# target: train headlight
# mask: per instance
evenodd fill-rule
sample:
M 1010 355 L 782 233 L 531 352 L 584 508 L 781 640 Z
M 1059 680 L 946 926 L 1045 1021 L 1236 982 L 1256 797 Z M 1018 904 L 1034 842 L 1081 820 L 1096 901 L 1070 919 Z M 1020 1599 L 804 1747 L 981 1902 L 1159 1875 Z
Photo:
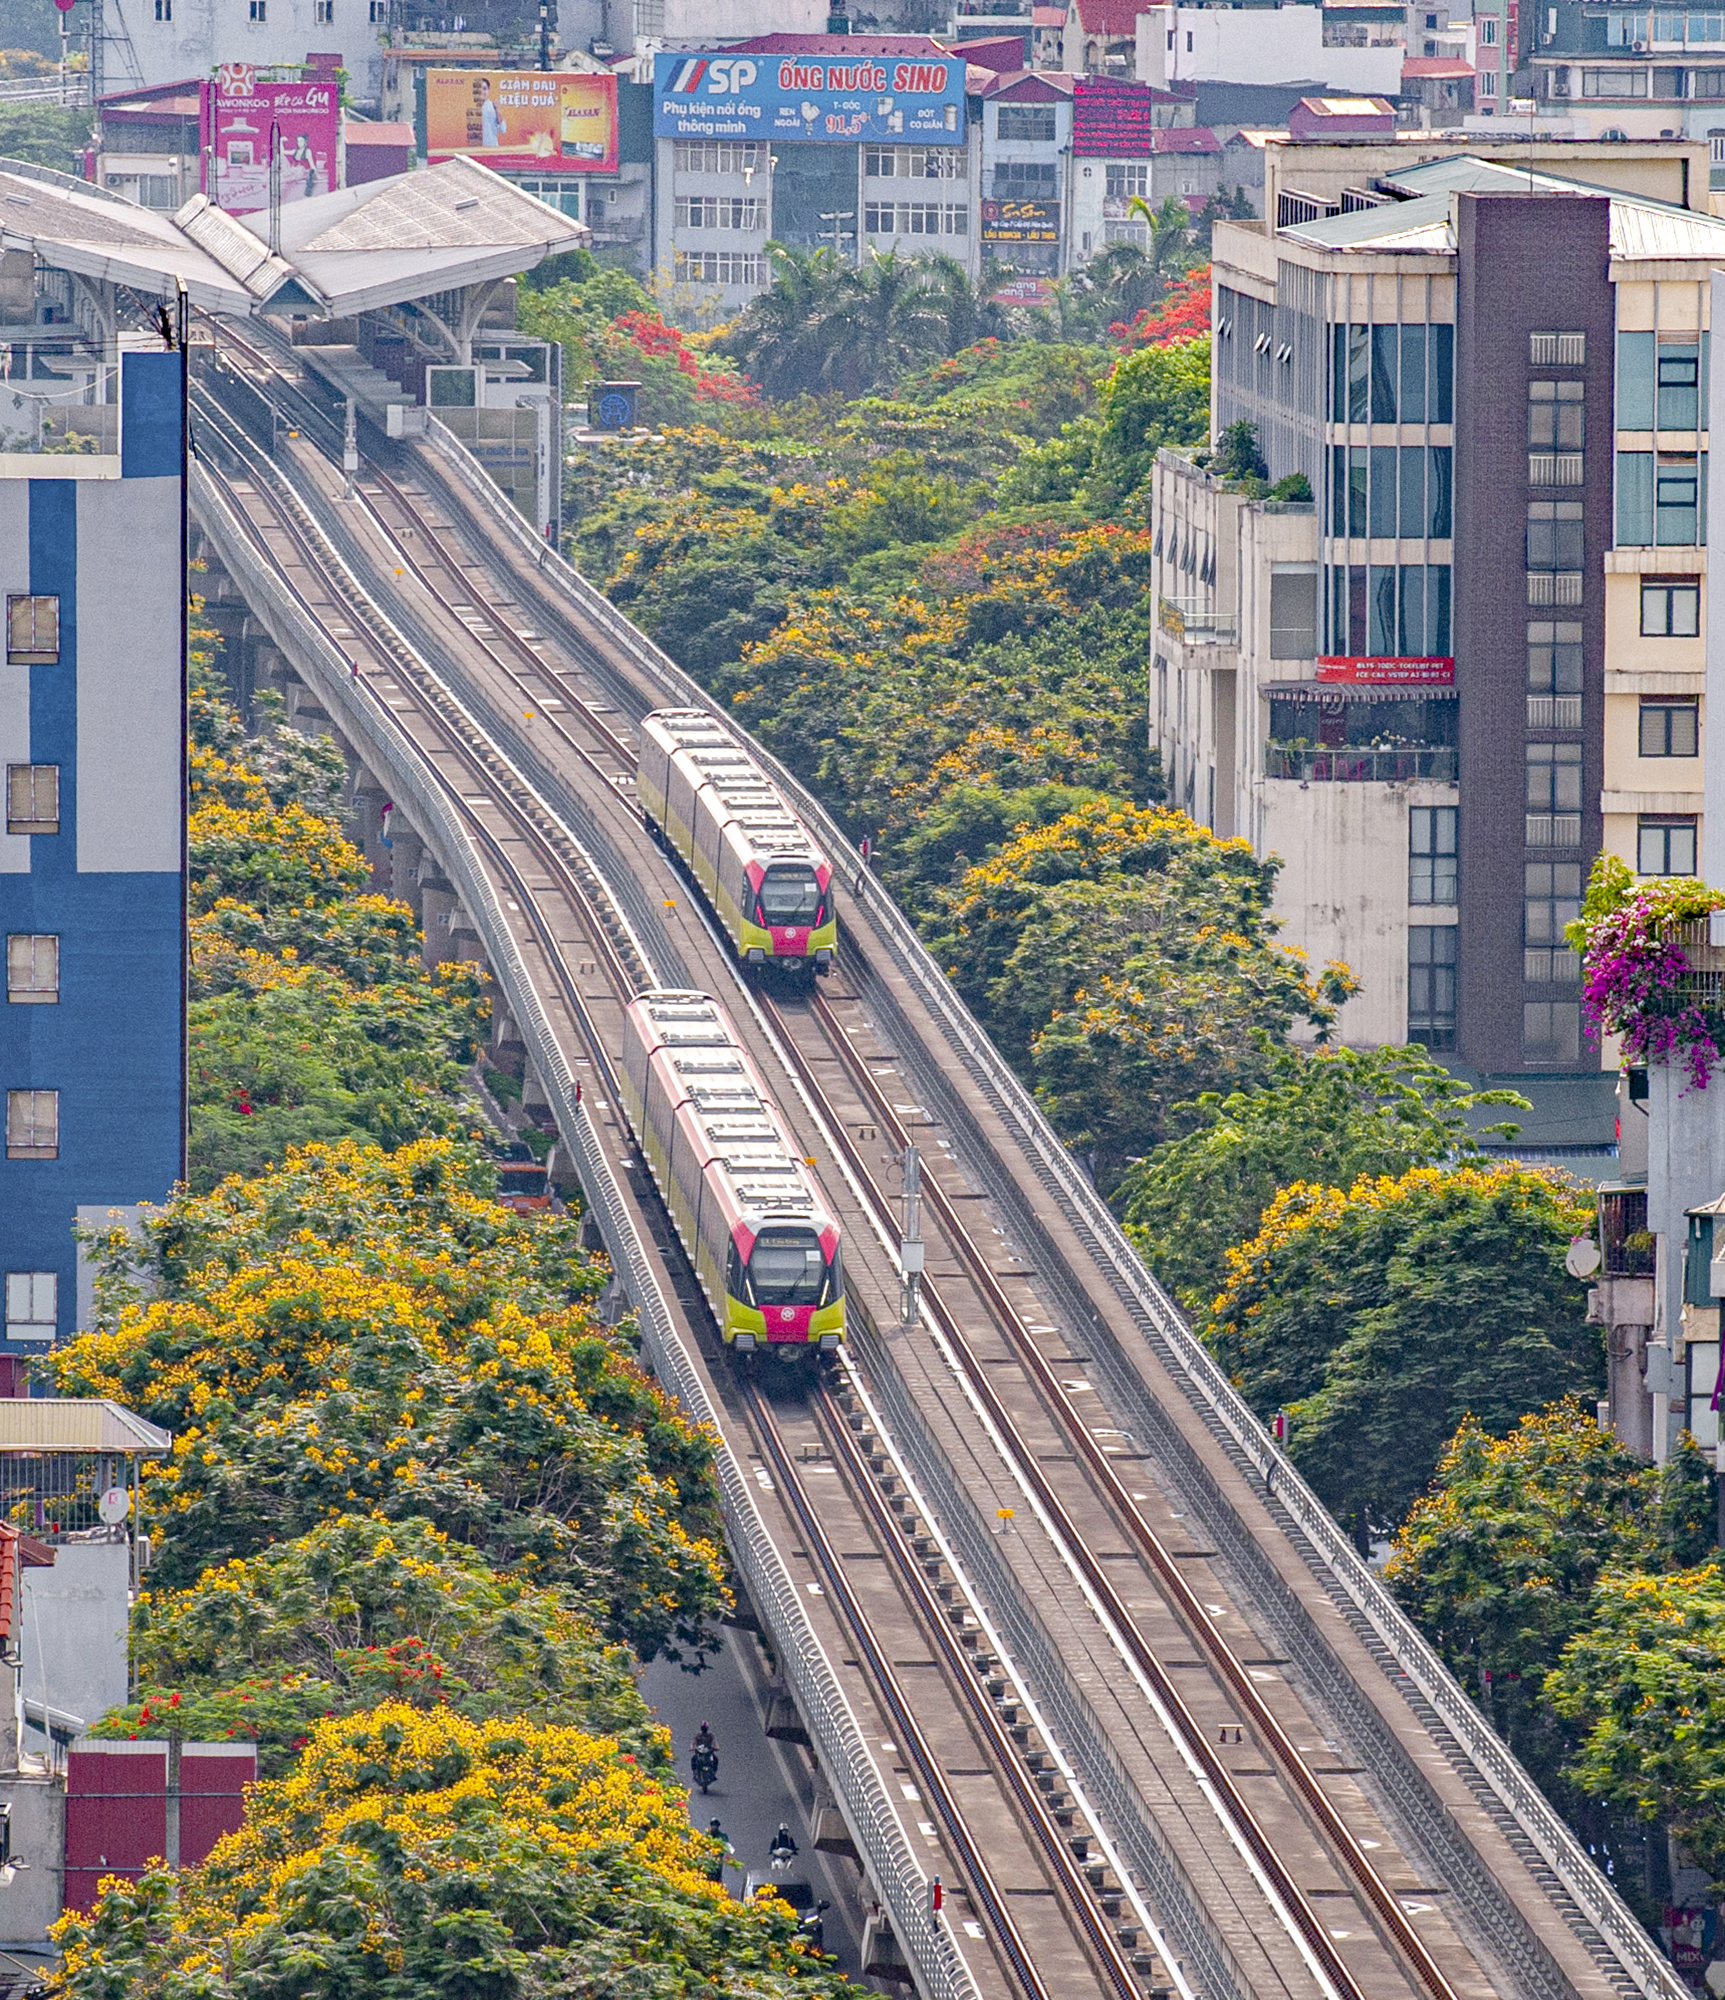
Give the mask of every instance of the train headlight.
M 819 1345 L 821 1352 L 836 1352 L 842 1346 L 842 1337 L 836 1333 L 827 1333 L 820 1336 Z
M 756 1339 L 753 1334 L 743 1333 L 736 1336 L 733 1343 L 737 1352 L 747 1354 L 753 1354 L 756 1349 Z

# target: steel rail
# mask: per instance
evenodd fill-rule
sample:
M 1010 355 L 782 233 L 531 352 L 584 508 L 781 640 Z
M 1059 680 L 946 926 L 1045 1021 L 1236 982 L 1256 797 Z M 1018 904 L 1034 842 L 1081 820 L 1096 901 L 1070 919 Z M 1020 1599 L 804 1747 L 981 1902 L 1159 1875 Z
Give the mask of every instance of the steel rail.
M 784 1487 L 797 1501 L 800 1524 L 823 1551 L 823 1561 L 898 1728 L 921 1752 L 918 1761 L 928 1796 L 934 1803 L 1027 2000 L 1052 2000 L 958 1804 L 891 1669 L 889 1657 L 848 1582 L 764 1407 L 750 1389 L 756 1432 L 773 1447 Z M 1027 1785 L 998 1716 L 978 1691 L 963 1654 L 953 1641 L 925 1579 L 911 1561 L 848 1432 L 838 1429 L 851 1451 L 853 1480 L 884 1550 L 900 1567 L 975 1716 L 983 1719 L 1002 1755 L 1011 1795 L 1026 1815 L 1075 1905 L 1073 1914 L 1120 2000 L 1141 2000 L 1142 1987 L 1097 1917 L 1086 1887 L 1035 1789 Z M 518 824 L 580 917 L 620 1004 L 653 978 L 651 964 L 631 967 L 594 905 L 593 896 L 533 817 L 519 809 L 536 801 L 526 780 L 516 780 Z M 580 1025 L 593 1062 L 616 1102 L 616 1082 L 603 1042 L 540 905 L 540 897 L 494 833 L 464 809 L 462 815 L 522 903 L 568 1006 Z M 460 729 L 441 711 L 451 698 L 434 677 L 416 670 L 417 660 L 373 613 L 371 639 L 414 691 L 444 697 L 423 711 L 449 746 L 495 786 L 498 773 L 483 760 L 487 746 L 481 727 L 469 717 Z M 308 566 L 330 579 L 326 556 L 287 511 L 275 515 Z M 263 537 L 254 531 L 253 545 L 314 618 L 318 618 Z M 431 766 L 452 809 L 466 807 L 456 783 Z M 336 594 L 361 616 L 369 607 L 336 584 Z M 240 450 L 252 442 L 227 432 L 223 441 Z M 359 685 L 376 703 L 376 692 L 361 676 Z
M 1306 1805 L 1327 1841 L 1336 1849 L 1381 1922 L 1434 2000 L 1457 2000 L 1455 1992 L 1403 1910 L 1253 1681 L 1251 1674 L 1211 1620 L 1173 1555 L 1144 1519 L 1106 1451 L 1098 1443 L 938 1179 L 925 1171 L 922 1184 L 928 1201 L 1015 1354 L 1113 1506 L 1121 1524 L 1151 1564 L 1177 1615 L 1223 1679 L 1256 1733 Z M 891 1102 L 855 1051 L 824 996 L 816 993 L 810 1004 L 840 1062 L 883 1128 L 894 1134 L 902 1150 L 911 1137 Z M 972 1379 L 998 1403 L 987 1371 L 975 1366 Z
M 1088 1586 L 1127 1657 L 1153 1691 L 1179 1747 L 1216 1795 L 1224 1825 L 1232 1827 L 1266 1880 L 1272 1905 L 1302 1942 L 1320 1978 L 1348 2000 L 1368 1999 L 1268 1834 L 1264 1830 L 1152 1647 L 1144 1640 L 1136 1620 L 1008 1413 L 960 1322 L 933 1279 L 925 1276 L 919 1290 L 980 1404 L 1001 1437 L 1020 1480 L 1034 1496 L 1066 1558 Z M 890 1230 L 896 1223 L 891 1197 L 879 1186 L 843 1121 L 829 1115 L 829 1122 L 882 1225 Z M 762 995 L 806 1090 L 826 1104 L 826 1092 L 774 1002 Z M 1458 2000 L 1421 1945 L 1415 1964 L 1417 1974 L 1431 1967 L 1427 1989 L 1435 2000 Z M 891 1114 L 886 1125 L 906 1141 L 901 1123 Z M 1344 1828 L 1343 1859 L 1355 1845 Z M 849 1039 L 839 1030 L 829 1038 L 834 1043 Z M 1009 1332 L 1018 1319 L 1008 1306 Z M 885 1103 L 871 1087 L 868 1101 Z
M 900 1745 L 906 1749 L 949 1838 L 972 1895 L 1002 1947 L 1014 1979 L 1027 2000 L 1054 2000 L 1017 1925 L 900 1681 L 791 1458 L 776 1421 L 758 1384 L 739 1370 L 739 1391 L 781 1488 L 864 1655 Z M 845 1454 L 853 1485 L 885 1551 L 910 1589 L 916 1609 L 944 1651 L 952 1645 L 937 1604 L 931 1614 L 926 1580 L 906 1556 L 894 1530 L 883 1530 L 869 1498 L 874 1496 L 871 1474 L 852 1451 Z M 1122 2000 L 1141 2000 L 1141 1989 L 1122 1965 L 1123 1979 L 1113 1982 Z M 972 1681 L 968 1666 L 961 1659 L 956 1670 L 967 1687 Z M 1018 1776 L 1016 1757 L 1004 1767 Z

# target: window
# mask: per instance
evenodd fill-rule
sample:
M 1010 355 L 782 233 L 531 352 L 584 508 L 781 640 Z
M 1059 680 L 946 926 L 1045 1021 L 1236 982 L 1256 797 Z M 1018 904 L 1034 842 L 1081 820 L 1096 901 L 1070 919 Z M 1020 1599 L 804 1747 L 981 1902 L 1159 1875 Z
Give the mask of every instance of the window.
M 1533 501 L 1528 504 L 1527 566 L 1530 571 L 1581 571 L 1584 564 L 1583 505 L 1578 501 Z
M 159 22 L 171 22 L 173 17 L 172 10 L 172 0 L 155 0 L 154 17 Z
M 1316 625 L 1317 609 L 1317 577 L 1315 572 L 1273 569 L 1270 582 L 1271 659 L 1312 660 L 1318 652 Z
M 752 142 L 679 141 L 674 144 L 674 165 L 677 173 L 731 175 L 751 173 L 764 167 L 763 149 Z
M 9 765 L 7 769 L 7 813 L 6 830 L 8 834 L 57 834 L 59 830 L 59 766 Z
M 17 1340 L 52 1341 L 57 1331 L 57 1274 L 50 1272 L 7 1272 L 5 1282 L 6 1338 Z
M 1523 1054 L 1525 1060 L 1538 1062 L 1571 1063 L 1580 1059 L 1580 1009 L 1576 1002 L 1537 1001 L 1524 1003 Z
M 744 231 L 758 231 L 767 228 L 766 203 L 758 199 L 712 195 L 675 197 L 674 228 L 699 228 Z
M 1638 827 L 1637 870 L 1641 876 L 1693 876 L 1697 871 L 1697 819 L 1693 816 L 1667 817 L 1640 816 Z
M 1621 68 L 1591 68 L 1582 70 L 1582 94 L 1584 98 L 1611 99 L 1646 98 L 1650 93 L 1650 79 L 1646 69 L 1625 67 Z
M 1335 325 L 1332 329 L 1332 420 L 1337 422 L 1426 423 L 1449 424 L 1453 419 L 1453 326 L 1444 323 L 1399 325 Z
M 1454 905 L 1457 901 L 1457 807 L 1414 807 L 1410 809 L 1410 852 L 1409 903 L 1417 905 Z
M 992 187 L 995 196 L 1007 198 L 1051 198 L 1058 194 L 1058 179 L 1056 165 L 1051 162 L 1006 161 L 997 163 L 993 170 Z
M 674 252 L 674 275 L 679 282 L 762 287 L 765 283 L 765 260 L 760 254 L 726 251 L 679 251 Z
M 1585 366 L 1585 334 L 1578 332 L 1547 332 L 1530 333 L 1530 363 L 1535 366 Z
M 1679 343 L 1660 342 L 1657 351 L 1657 427 L 1662 430 L 1694 431 L 1699 428 L 1700 352 L 1698 342 L 1687 340 Z
M 1498 73 L 1494 70 L 1487 70 L 1480 73 L 1477 78 L 1478 95 L 1483 99 L 1495 99 L 1498 93 Z
M 59 1149 L 58 1092 L 54 1090 L 16 1089 L 7 1091 L 7 1159 L 45 1160 L 58 1158 Z
M 7 1000 L 15 1004 L 56 1003 L 59 999 L 59 937 L 47 934 L 10 934 L 7 939 Z
M 1149 162 L 1107 162 L 1105 196 L 1117 199 L 1128 199 L 1132 197 L 1148 197 L 1150 190 Z
M 1685 578 L 1674 580 L 1643 580 L 1641 587 L 1641 608 L 1640 631 L 1643 636 L 1699 637 L 1700 587 L 1698 578 Z
M 1580 623 L 1535 621 L 1527 625 L 1529 695 L 1579 696 L 1582 684 L 1582 627 Z
M 1699 705 L 1695 700 L 1644 699 L 1640 706 L 1639 731 L 1639 754 L 1644 757 L 1671 758 L 1691 758 L 1698 755 Z
M 1692 72 L 1692 90 L 1696 99 L 1717 99 L 1725 96 L 1725 70 L 1715 69 L 1699 69 Z
M 1578 813 L 1581 805 L 1581 746 L 1577 744 L 1528 743 L 1525 747 L 1526 771 L 1526 803 L 1529 813 Z
M 261 24 L 267 21 L 267 0 L 249 0 L 249 18 L 251 22 Z
M 865 203 L 864 227 L 867 234 L 892 236 L 917 235 L 961 236 L 967 234 L 967 211 L 964 205 L 916 202 L 880 203 Z
M 997 112 L 997 136 L 1001 141 L 1052 142 L 1056 139 L 1056 113 L 1053 105 L 1000 105 Z
M 1564 947 L 1566 926 L 1579 919 L 1581 902 L 1581 864 L 1577 861 L 1529 861 L 1524 864 L 1524 944 L 1529 947 Z
M 1498 39 L 1498 22 L 1496 18 L 1486 16 L 1479 21 L 1480 41 L 1483 46 L 1495 46 Z
M 903 178 L 955 181 L 967 178 L 967 160 L 962 147 L 864 147 L 864 177 L 883 178 Z
M 373 25 L 383 25 L 388 23 L 388 0 L 369 0 L 369 22 Z
M 334 0 L 314 0 L 314 25 L 326 26 L 334 23 Z
M 1438 926 L 1412 926 L 1409 930 L 1408 1039 L 1434 1049 L 1451 1049 L 1455 1042 L 1457 1006 L 1457 928 L 1452 925 Z
M 1661 455 L 1657 461 L 1655 477 L 1655 540 L 1658 546 L 1694 546 L 1698 540 L 1700 511 L 1698 460 L 1692 455 Z
M 1578 381 L 1534 381 L 1529 383 L 1529 448 L 1535 452 L 1579 452 L 1584 446 L 1585 411 L 1583 404 L 1585 385 Z
M 7 600 L 7 657 L 10 664 L 55 664 L 59 657 L 59 598 L 52 595 L 8 595 Z

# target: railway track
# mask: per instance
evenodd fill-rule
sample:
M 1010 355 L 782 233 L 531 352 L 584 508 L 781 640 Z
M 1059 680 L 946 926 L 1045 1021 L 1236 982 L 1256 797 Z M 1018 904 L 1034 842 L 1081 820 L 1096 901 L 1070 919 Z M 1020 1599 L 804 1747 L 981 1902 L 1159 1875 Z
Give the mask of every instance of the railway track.
M 343 626 L 371 596 L 389 599 L 403 626 L 360 679 L 406 681 L 444 731 L 442 747 L 511 798 L 515 833 L 476 817 L 513 903 L 522 905 L 601 1080 L 612 1015 L 644 975 L 736 993 L 761 1030 L 763 1060 L 789 1066 L 812 1149 L 828 1154 L 848 1188 L 852 1241 L 873 1243 L 873 1335 L 852 1348 L 856 1375 L 839 1400 L 805 1412 L 845 1471 L 847 1501 L 897 1567 L 903 1608 L 932 1640 L 954 1697 L 1099 1989 L 1124 1995 L 1163 1979 L 1187 1993 L 1470 1996 L 1635 1990 L 1611 1952 L 1589 1939 L 1593 1970 L 1517 1933 L 1500 1885 L 1466 1875 L 1428 1887 L 1434 1850 L 1381 1773 L 1320 1761 L 1333 1720 L 1317 1688 L 1293 1689 L 1279 1648 L 1253 1664 L 1261 1639 L 1219 1552 L 1171 1546 L 1200 1511 L 1161 1465 L 1138 1493 L 1122 1477 L 1124 1432 L 1088 1422 L 1091 1382 L 1059 1373 L 1098 1287 L 1067 1216 L 1025 1213 L 1038 1172 L 1010 1156 L 1005 1117 L 896 1104 L 882 1077 L 951 1099 L 937 1027 L 914 1023 L 917 996 L 877 925 L 853 920 L 839 970 L 850 997 L 781 1007 L 742 988 L 728 957 L 649 852 L 628 791 L 632 746 L 607 715 L 637 715 L 667 698 L 600 624 L 577 621 L 524 557 L 506 565 L 448 485 L 372 461 L 360 479 L 363 510 L 388 561 L 349 568 Z M 925 1182 L 947 1271 L 925 1288 L 935 1358 L 891 1332 L 893 1208 L 867 1147 L 933 1129 L 959 1143 Z M 1049 1722 L 1058 1670 L 1031 1671 L 1032 1639 L 1003 1640 L 999 1605 L 1017 1589 L 1056 1636 L 1081 1647 L 1092 1678 L 1114 1676 L 1155 1724 L 1122 1747 L 1111 1738 L 1112 1774 L 1073 1727 Z M 742 1391 L 738 1407 L 859 1650 L 886 1715 L 910 1712 L 856 1624 L 846 1570 L 758 1391 Z M 1030 1994 L 1041 1941 L 1025 1944 L 974 1833 L 913 1750 L 960 1878 L 1011 1989 Z M 967 1561 L 950 1520 L 930 1579 L 918 1566 L 944 1511 L 924 1498 L 894 1540 L 910 1488 L 940 1479 L 976 1516 L 1011 1491 L 1035 1519 L 1002 1540 L 1009 1563 L 970 1537 Z M 364 537 L 353 522 L 330 544 L 328 492 L 293 525 L 305 562 L 340 568 Z M 980 1197 L 1014 1238 L 1035 1245 L 1035 1272 L 997 1269 L 999 1251 L 959 1211 Z M 280 352 L 228 342 L 236 368 L 293 410 Z M 546 860 L 555 908 L 507 849 L 527 828 Z M 947 1590 L 988 1645 L 970 1652 L 934 1612 Z M 571 920 L 600 977 L 584 986 L 566 965 Z M 286 511 L 317 467 L 292 445 Z M 433 622 L 389 590 L 390 571 L 430 602 Z M 1072 1788 L 1061 1814 L 1047 1811 L 1050 1762 Z M 859 1406 L 876 1451 L 853 1450 Z M 1228 1505 L 1226 1460 L 1206 1477 Z M 534 728 L 501 727 L 505 700 Z M 473 821 L 473 798 L 454 784 L 448 794 Z M 1054 1457 L 1076 1469 L 1058 1481 L 1044 1468 Z
M 609 994 L 619 1001 L 663 979 L 627 927 L 600 907 L 584 855 L 507 761 L 490 752 L 480 722 L 341 576 L 315 530 L 274 483 L 261 455 L 211 406 L 200 412 L 210 430 L 273 495 L 275 532 L 299 557 L 291 567 L 267 538 L 258 542 L 283 581 L 354 660 L 360 686 L 386 700 L 388 688 L 411 688 L 421 717 L 445 753 L 461 759 L 475 775 L 510 799 L 515 832 L 532 847 L 533 869 L 523 865 L 494 815 L 471 812 L 475 794 L 444 774 L 446 800 L 462 809 L 506 892 L 533 929 L 572 1015 L 580 1021 L 592 1071 L 610 1103 L 618 1101 L 606 1032 L 568 965 L 568 918 L 581 923 L 580 946 L 599 962 Z M 993 1945 L 1023 2000 L 1052 2000 L 1039 1963 L 1062 1957 L 1047 1934 L 1026 1936 L 988 1863 L 984 1847 L 944 1770 L 952 1744 L 937 1752 L 890 1662 L 894 1646 L 877 1628 L 830 1540 L 768 1404 L 755 1389 L 744 1389 L 752 1436 L 824 1572 L 901 1747 L 912 1756 L 920 1789 L 952 1853 L 951 1886 L 983 1919 L 977 1935 Z M 895 1570 L 904 1599 L 924 1638 L 954 1669 L 948 1676 L 970 1728 L 994 1739 L 985 1749 L 1012 1751 L 1004 1722 L 968 1673 L 939 1599 L 914 1550 L 915 1521 L 902 1523 L 885 1502 L 845 1420 L 824 1389 L 811 1385 L 811 1404 L 858 1501 L 858 1514 Z M 1093 1892 L 1051 1810 L 1009 1753 L 999 1760 L 1009 1775 L 1003 1802 L 1018 1815 L 1051 1873 L 1051 1885 L 1075 1911 L 1083 1948 L 1094 1962 L 1098 1991 L 1117 2000 L 1142 2000 L 1150 1967 L 1135 1968 L 1103 1918 L 1100 1880 Z M 238 512 L 260 497 L 256 485 L 218 472 L 206 455 L 205 468 L 221 481 Z M 567 730 L 558 728 L 558 738 L 595 773 L 607 775 Z M 326 592 L 306 587 L 311 575 L 323 576 Z M 1061 1991 L 1075 1990 L 1069 1966 Z M 415 746 L 422 753 L 432 747 L 421 734 Z M 497 661 L 520 693 L 520 680 Z

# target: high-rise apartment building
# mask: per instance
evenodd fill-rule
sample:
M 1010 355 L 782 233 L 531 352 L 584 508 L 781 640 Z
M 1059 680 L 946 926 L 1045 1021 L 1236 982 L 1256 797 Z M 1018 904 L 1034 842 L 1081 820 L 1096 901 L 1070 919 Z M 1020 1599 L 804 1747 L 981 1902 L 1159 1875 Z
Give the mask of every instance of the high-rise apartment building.
M 1676 206 L 1472 157 L 1445 157 L 1362 181 L 1333 202 L 1278 195 L 1274 220 L 1216 227 L 1213 425 L 1251 422 L 1273 479 L 1304 473 L 1310 501 L 1257 501 L 1170 451 L 1155 473 L 1158 621 L 1152 661 L 1150 726 L 1179 805 L 1285 859 L 1278 898 L 1288 942 L 1352 966 L 1364 985 L 1341 1019 L 1353 1043 L 1420 1041 L 1481 1072 L 1581 1074 L 1601 1061 L 1582 1036 L 1579 962 L 1562 937 L 1602 847 L 1650 877 L 1696 870 L 1705 555 L 1707 275 L 1725 255 L 1725 223 Z
M 120 353 L 118 451 L 7 457 L 0 481 L 0 555 L 5 597 L 5 655 L 0 667 L 0 761 L 4 766 L 4 828 L 0 832 L 0 929 L 5 941 L 5 990 L 0 1012 L 0 1087 L 5 1103 L 5 1155 L 0 1161 L 0 1276 L 4 1285 L 6 1354 L 35 1351 L 80 1324 L 75 1220 L 101 1226 L 111 1211 L 163 1200 L 183 1171 L 185 1126 L 182 379 L 179 352 Z

